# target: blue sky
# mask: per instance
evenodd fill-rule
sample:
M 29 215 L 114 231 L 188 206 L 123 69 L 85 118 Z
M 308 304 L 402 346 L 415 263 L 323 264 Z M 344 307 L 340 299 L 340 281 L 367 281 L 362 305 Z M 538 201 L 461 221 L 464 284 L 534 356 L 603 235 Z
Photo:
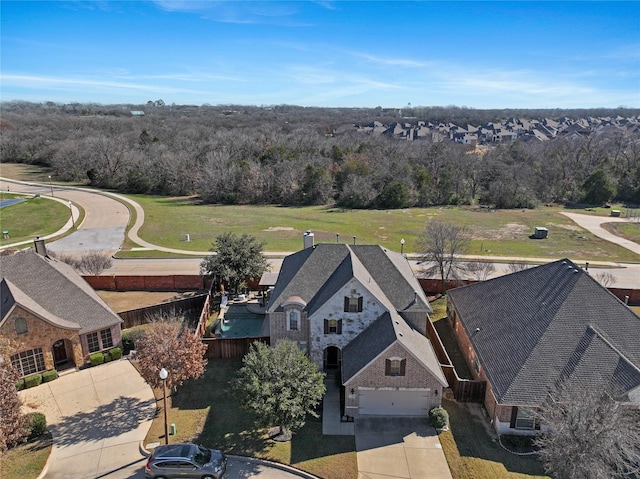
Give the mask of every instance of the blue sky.
M 177 104 L 291 105 L 333 107 L 466 106 L 476 108 L 551 108 L 640 107 L 640 2 L 573 2 L 467 1 L 463 2 L 341 1 L 200 1 L 196 0 L 40 2 L 1 0 L 0 100 L 10 100 L 139 104 L 158 99 Z

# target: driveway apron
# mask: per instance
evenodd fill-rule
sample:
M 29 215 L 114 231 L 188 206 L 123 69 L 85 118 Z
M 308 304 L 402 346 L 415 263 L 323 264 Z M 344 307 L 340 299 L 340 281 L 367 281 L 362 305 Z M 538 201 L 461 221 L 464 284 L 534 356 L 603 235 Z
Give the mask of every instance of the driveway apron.
M 145 458 L 139 447 L 145 437 L 155 413 L 156 403 L 150 388 L 126 358 L 93 368 L 64 375 L 54 381 L 20 392 L 26 412 L 39 411 L 45 413 L 54 442 L 44 478 L 52 479 L 115 478 L 123 467 L 137 464 L 136 468 L 142 468 Z
M 406 417 L 359 416 L 355 422 L 355 434 L 358 468 L 358 479 L 451 479 L 452 477 L 438 437 L 434 428 L 430 426 L 426 418 Z

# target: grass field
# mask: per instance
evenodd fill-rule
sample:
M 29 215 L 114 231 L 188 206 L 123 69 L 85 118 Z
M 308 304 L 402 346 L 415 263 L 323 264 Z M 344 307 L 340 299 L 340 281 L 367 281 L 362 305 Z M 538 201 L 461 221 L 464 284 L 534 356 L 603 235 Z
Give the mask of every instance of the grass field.
M 543 206 L 534 210 L 493 210 L 476 207 L 442 207 L 389 210 L 348 210 L 332 207 L 292 207 L 239 205 L 231 206 L 201 204 L 195 197 L 157 197 L 134 195 L 130 197 L 140 203 L 145 211 L 145 221 L 139 235 L 152 244 L 191 251 L 208 251 L 217 235 L 223 232 L 250 233 L 265 243 L 264 251 L 286 252 L 297 251 L 302 247 L 302 234 L 308 230 L 313 231 L 317 243 L 339 241 L 343 243 L 378 244 L 393 250 L 400 250 L 400 240 L 405 238 L 404 253 L 417 252 L 417 241 L 429 219 L 434 219 L 468 226 L 473 237 L 467 254 L 496 257 L 507 256 L 557 258 L 568 257 L 574 260 L 604 260 L 626 262 L 639 262 L 640 256 L 601 239 L 580 228 L 561 213 L 564 208 Z M 27 165 L 2 164 L 2 176 L 47 183 L 47 170 Z M 118 257 L 171 257 L 175 255 L 151 251 L 121 251 Z M 46 231 L 52 232 L 68 219 L 68 211 L 59 203 L 60 210 L 48 221 L 55 226 Z M 577 208 L 569 211 L 595 215 L 608 216 L 611 210 L 603 208 Z M 639 226 L 631 224 L 623 227 L 620 233 L 631 240 L 640 237 Z M 529 239 L 536 225 L 549 228 L 549 238 L 544 240 Z M 2 208 L 2 229 L 7 229 L 10 212 L 20 205 Z M 11 240 L 31 239 L 35 226 L 21 236 L 18 230 L 12 231 Z M 24 218 L 31 216 L 28 212 L 17 212 L 15 217 Z M 128 239 L 123 247 L 136 247 Z M 190 242 L 183 240 L 188 233 Z M 38 235 L 48 234 L 39 230 Z
M 620 236 L 628 240 L 638 243 L 640 243 L 640 223 L 616 223 L 606 223 L 601 226 L 611 233 L 615 235 Z
M 379 244 L 390 249 L 400 250 L 400 240 L 405 238 L 404 253 L 416 252 L 416 243 L 429 218 L 469 226 L 473 238 L 468 253 L 477 255 L 570 258 L 580 260 L 640 261 L 640 256 L 596 237 L 574 224 L 571 220 L 560 213 L 563 209 L 559 207 L 544 207 L 534 210 L 491 210 L 473 207 L 419 208 L 395 210 L 345 210 L 328 207 L 229 206 L 200 204 L 197 199 L 189 197 L 165 198 L 134 196 L 133 199 L 141 204 L 145 211 L 145 223 L 139 235 L 158 245 L 194 251 L 207 251 L 218 234 L 227 231 L 252 234 L 265 243 L 264 251 L 298 251 L 302 246 L 302 234 L 309 229 L 313 232 L 316 242 L 333 242 L 337 240 L 348 243 L 355 241 L 360 244 Z M 544 240 L 529 239 L 536 225 L 549 228 L 549 238 Z M 183 240 L 187 233 L 191 239 L 188 243 Z
M 51 451 L 52 445 L 52 438 L 51 434 L 47 433 L 29 442 L 16 447 L 4 453 L 0 460 L 0 476 L 4 479 L 34 479 L 38 477 L 43 469 Z
M 1 227 L 2 231 L 9 231 L 9 238 L 0 237 L 0 246 L 24 240 L 34 239 L 38 236 L 42 237 L 53 233 L 62 227 L 69 219 L 69 207 L 65 204 L 42 197 L 36 198 L 32 195 L 19 195 L 1 192 L 0 199 L 14 199 L 21 198 L 25 201 L 0 208 Z

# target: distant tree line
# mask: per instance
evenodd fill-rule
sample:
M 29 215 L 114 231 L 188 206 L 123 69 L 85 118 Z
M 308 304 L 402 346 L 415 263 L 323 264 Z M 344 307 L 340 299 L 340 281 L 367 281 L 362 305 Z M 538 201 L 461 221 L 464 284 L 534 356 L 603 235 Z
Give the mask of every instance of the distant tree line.
M 56 178 L 129 193 L 168 195 L 198 195 L 203 202 L 231 204 L 334 205 L 347 208 L 393 208 L 461 204 L 480 204 L 498 208 L 527 208 L 542 203 L 602 203 L 612 200 L 640 203 L 640 133 L 635 129 L 605 128 L 586 136 L 561 137 L 547 142 L 513 142 L 492 147 L 482 153 L 448 141 L 434 142 L 428 140 L 408 141 L 353 133 L 333 134 L 342 125 L 356 123 L 406 121 L 408 116 L 430 121 L 452 122 L 462 125 L 513 118 L 542 118 L 639 115 L 636 110 L 478 110 L 453 107 L 415 108 L 411 110 L 305 108 L 283 105 L 268 107 L 166 105 L 161 99 L 142 105 L 115 105 L 6 102 L 1 104 L 0 134 L 1 138 L 0 161 L 35 164 L 51 168 Z M 143 111 L 143 116 L 133 116 L 132 111 Z

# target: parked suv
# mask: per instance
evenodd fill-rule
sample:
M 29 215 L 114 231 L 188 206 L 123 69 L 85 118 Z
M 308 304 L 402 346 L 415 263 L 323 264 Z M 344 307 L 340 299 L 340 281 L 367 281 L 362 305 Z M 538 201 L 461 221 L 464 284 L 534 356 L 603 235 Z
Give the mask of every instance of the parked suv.
M 218 479 L 222 478 L 226 470 L 227 459 L 223 452 L 193 444 L 170 444 L 156 447 L 150 456 L 145 467 L 145 479 Z

